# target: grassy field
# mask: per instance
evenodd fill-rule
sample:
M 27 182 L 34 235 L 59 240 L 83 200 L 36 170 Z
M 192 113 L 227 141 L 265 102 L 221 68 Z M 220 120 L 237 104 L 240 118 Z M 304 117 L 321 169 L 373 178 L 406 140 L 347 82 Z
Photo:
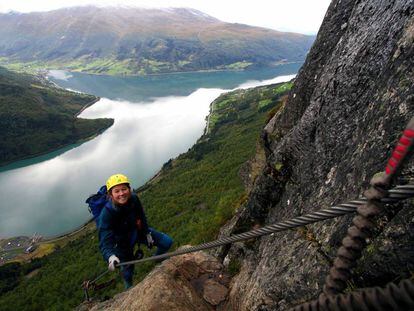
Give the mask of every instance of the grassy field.
M 62 62 L 52 61 L 45 62 L 43 61 L 19 62 L 14 60 L 9 60 L 6 58 L 0 58 L 0 65 L 14 71 L 31 74 L 35 75 L 48 70 L 57 69 L 101 75 L 108 75 L 123 76 L 138 75 L 142 76 L 152 74 L 193 71 L 194 69 L 189 70 L 186 66 L 192 62 L 182 60 L 175 62 L 165 62 L 144 58 L 138 63 L 133 59 L 127 59 L 119 60 L 111 58 L 95 59 L 92 60 L 83 58 L 79 58 L 75 60 Z M 212 68 L 212 70 L 243 70 L 248 68 L 254 64 L 250 62 L 243 61 L 234 63 L 224 66 L 220 66 L 216 68 Z

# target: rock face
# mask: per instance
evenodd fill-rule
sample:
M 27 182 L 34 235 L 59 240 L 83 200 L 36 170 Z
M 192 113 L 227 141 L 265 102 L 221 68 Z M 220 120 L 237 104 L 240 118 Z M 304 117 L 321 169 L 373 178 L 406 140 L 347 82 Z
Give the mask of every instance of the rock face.
M 84 305 L 78 310 L 123 310 L 156 311 L 168 310 L 187 311 L 199 310 L 203 311 L 222 310 L 221 307 L 228 294 L 229 277 L 222 271 L 223 265 L 215 258 L 202 252 L 192 253 L 172 258 L 165 261 L 151 272 L 144 280 L 134 287 L 125 292 L 119 294 L 109 301 L 93 305 Z
M 410 0 L 390 1 L 364 0 L 333 0 L 329 8 L 316 40 L 300 72 L 284 106 L 265 127 L 258 155 L 266 154 L 262 172 L 254 177 L 247 204 L 222 231 L 223 236 L 244 230 L 255 225 L 273 223 L 356 198 L 366 189 L 373 174 L 384 170 L 387 158 L 408 121 L 414 114 L 414 2 Z M 226 257 L 224 263 L 238 262 L 239 272 L 232 281 L 227 309 L 240 310 L 283 310 L 318 296 L 322 289 L 326 275 L 350 221 L 349 216 L 265 237 L 253 243 L 237 244 L 226 250 L 220 250 L 215 253 Z M 380 285 L 409 276 L 414 267 L 414 219 L 412 213 L 412 203 L 408 202 L 388 207 L 376 239 L 366 250 L 355 271 L 350 287 L 361 287 Z M 413 178 L 413 160 L 406 165 L 405 178 Z

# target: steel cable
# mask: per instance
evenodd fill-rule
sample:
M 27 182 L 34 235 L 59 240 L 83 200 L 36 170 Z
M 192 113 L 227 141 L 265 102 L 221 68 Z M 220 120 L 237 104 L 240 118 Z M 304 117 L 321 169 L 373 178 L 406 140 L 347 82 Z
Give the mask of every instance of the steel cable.
M 345 294 L 333 295 L 330 296 L 322 295 L 318 299 L 308 303 L 302 304 L 291 309 L 291 311 L 325 311 L 342 310 L 365 311 L 371 310 L 382 311 L 394 311 L 399 310 L 404 311 L 413 310 L 414 304 L 414 284 L 413 280 L 407 279 L 402 281 L 397 285 L 393 283 L 388 283 L 385 288 L 376 287 L 372 288 L 366 288 Z
M 117 267 L 151 261 L 161 260 L 172 257 L 185 254 L 213 248 L 258 237 L 291 229 L 303 226 L 328 219 L 334 218 L 355 212 L 358 207 L 367 203 L 368 198 L 362 197 L 355 200 L 334 206 L 291 219 L 246 232 L 205 243 L 195 246 L 187 247 L 176 251 L 154 256 L 148 257 L 142 259 L 129 261 L 118 264 Z M 389 190 L 389 196 L 380 201 L 384 203 L 393 203 L 413 197 L 414 197 L 414 184 L 409 184 L 405 185 L 401 185 Z M 85 281 L 82 285 L 84 289 L 94 284 L 105 275 L 111 271 L 106 270 L 91 281 Z
M 121 266 L 139 263 L 147 261 L 164 259 L 175 256 L 198 251 L 204 250 L 221 246 L 274 233 L 303 226 L 324 220 L 333 218 L 355 212 L 358 207 L 364 205 L 368 200 L 364 197 L 346 203 L 337 205 L 288 220 L 280 222 L 257 229 L 227 237 L 195 246 L 185 248 L 172 252 L 160 255 L 145 258 L 138 260 L 129 261 L 118 264 L 117 266 Z M 414 196 L 414 184 L 410 184 L 408 185 L 398 186 L 388 191 L 390 196 L 382 200 L 385 203 L 394 203 Z
M 323 291 L 318 300 L 304 303 L 291 310 L 340 310 L 344 309 L 371 310 L 408 310 L 407 306 L 412 310 L 414 306 L 414 287 L 412 281 L 402 282 L 402 290 L 393 283 L 389 284 L 385 290 L 379 289 L 364 289 L 359 292 L 350 293 L 347 299 L 340 295 L 345 289 L 352 275 L 352 270 L 356 265 L 361 256 L 363 251 L 367 244 L 367 239 L 371 239 L 374 234 L 375 222 L 384 209 L 384 201 L 393 202 L 399 199 L 403 199 L 409 191 L 409 187 L 405 186 L 396 189 L 388 190 L 402 167 L 414 150 L 414 116 L 409 122 L 393 151 L 392 155 L 388 160 L 384 175 L 374 176 L 370 181 L 371 186 L 365 193 L 366 203 L 357 207 L 357 215 L 353 218 L 352 225 L 348 230 L 346 236 L 343 240 L 333 264 L 325 281 Z M 408 302 L 406 306 L 397 306 L 402 302 Z M 397 298 L 393 295 L 400 290 Z

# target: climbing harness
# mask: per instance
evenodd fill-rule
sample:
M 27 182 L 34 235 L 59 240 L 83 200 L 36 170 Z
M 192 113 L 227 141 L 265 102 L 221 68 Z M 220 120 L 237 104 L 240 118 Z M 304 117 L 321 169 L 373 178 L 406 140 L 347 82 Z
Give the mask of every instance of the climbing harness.
M 358 308 L 366 305 L 374 307 L 379 304 L 397 306 L 414 306 L 414 283 L 410 280 L 401 281 L 399 285 L 389 284 L 385 289 L 377 288 L 371 288 L 348 294 L 339 294 L 344 290 L 351 275 L 350 271 L 355 265 L 356 260 L 361 257 L 361 252 L 366 245 L 366 239 L 371 236 L 371 232 L 374 227 L 373 218 L 381 212 L 383 204 L 391 204 L 414 197 L 414 184 L 399 185 L 391 189 L 388 189 L 403 163 L 412 151 L 414 138 L 414 118 L 412 118 L 402 136 L 387 165 L 385 176 L 374 178 L 371 182 L 371 188 L 365 192 L 363 196 L 355 200 L 324 209 L 243 233 L 226 237 L 210 242 L 191 247 L 187 247 L 171 252 L 160 255 L 119 263 L 117 267 L 155 260 L 159 260 L 221 246 L 308 225 L 317 222 L 357 212 L 353 220 L 354 225 L 350 228 L 336 259 L 324 287 L 324 291 L 318 300 L 303 304 L 291 309 L 295 311 L 314 310 L 342 310 L 339 306 L 359 306 L 354 310 L 390 310 L 385 308 L 381 309 Z M 110 271 L 106 270 L 92 281 L 84 281 L 83 286 L 85 294 L 85 300 L 90 300 L 88 290 L 97 286 L 96 282 Z

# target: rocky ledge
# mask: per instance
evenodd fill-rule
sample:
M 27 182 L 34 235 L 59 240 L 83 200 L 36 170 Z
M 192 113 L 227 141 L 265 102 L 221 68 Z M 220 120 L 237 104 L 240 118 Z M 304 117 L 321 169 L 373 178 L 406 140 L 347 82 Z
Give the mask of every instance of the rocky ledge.
M 96 311 L 101 310 L 128 310 L 151 311 L 155 310 L 160 311 L 170 311 L 174 310 L 187 311 L 199 310 L 202 311 L 223 310 L 224 304 L 229 292 L 228 288 L 230 281 L 229 275 L 224 271 L 223 266 L 217 259 L 203 252 L 196 252 L 198 253 L 187 254 L 171 258 L 163 262 L 158 266 L 141 282 L 134 287 L 124 292 L 117 295 L 112 299 L 104 302 L 96 303 L 84 303 L 77 311 L 86 310 Z

